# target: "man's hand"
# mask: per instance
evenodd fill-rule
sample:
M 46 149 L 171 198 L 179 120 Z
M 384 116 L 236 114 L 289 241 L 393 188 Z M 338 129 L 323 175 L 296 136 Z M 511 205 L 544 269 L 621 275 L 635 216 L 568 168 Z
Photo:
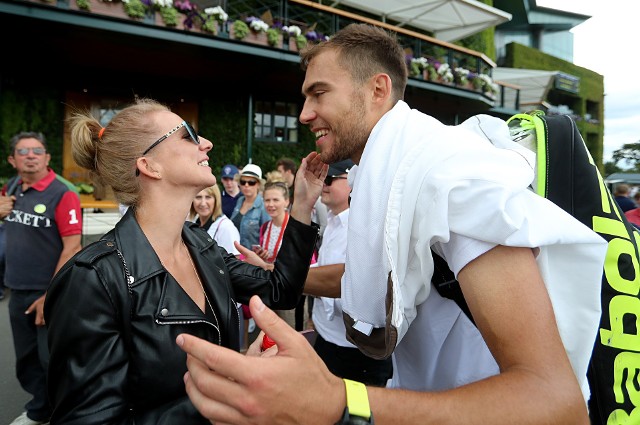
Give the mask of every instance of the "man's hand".
M 196 408 L 213 423 L 238 424 L 319 424 L 336 423 L 341 417 L 346 401 L 343 381 L 330 373 L 307 340 L 263 304 L 259 297 L 253 296 L 250 302 L 251 313 L 258 327 L 264 330 L 277 344 L 277 354 L 273 356 L 247 356 L 187 334 L 177 336 L 177 343 L 187 354 L 188 371 L 184 378 L 188 395 Z
M 44 326 L 45 324 L 43 310 L 46 294 L 40 297 L 33 302 L 28 308 L 25 312 L 25 314 L 30 314 L 35 312 L 35 326 Z
M 16 198 L 12 195 L 13 196 L 0 196 L 0 219 L 4 219 L 5 217 L 9 215 L 13 208 L 14 203 Z

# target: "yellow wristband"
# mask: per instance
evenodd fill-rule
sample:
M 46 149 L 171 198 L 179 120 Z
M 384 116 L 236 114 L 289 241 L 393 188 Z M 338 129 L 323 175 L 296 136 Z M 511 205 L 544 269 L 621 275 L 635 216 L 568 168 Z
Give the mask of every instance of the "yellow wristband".
M 347 407 L 350 415 L 361 417 L 368 419 L 371 417 L 371 413 L 366 386 L 362 383 L 346 379 L 343 379 L 345 384 L 347 403 Z

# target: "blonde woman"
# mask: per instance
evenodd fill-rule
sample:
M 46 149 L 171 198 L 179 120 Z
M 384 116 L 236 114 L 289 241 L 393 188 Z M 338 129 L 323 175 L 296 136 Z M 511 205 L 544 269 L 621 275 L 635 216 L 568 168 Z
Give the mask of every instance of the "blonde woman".
M 206 230 L 211 237 L 216 241 L 219 246 L 223 248 L 228 252 L 239 257 L 240 253 L 233 242 L 239 242 L 240 238 L 238 230 L 228 218 L 222 213 L 221 192 L 217 185 L 213 185 L 199 192 L 194 199 L 191 207 L 190 216 L 190 220 L 199 224 L 200 228 Z
M 265 209 L 262 195 L 260 194 L 264 184 L 261 168 L 255 164 L 247 164 L 242 170 L 239 175 L 238 180 L 242 194 L 238 200 L 230 218 L 240 233 L 240 242 L 242 246 L 251 249 L 253 245 L 259 244 L 259 233 L 260 227 L 263 223 L 267 222 L 270 218 Z
M 320 191 L 327 168 L 314 153 L 307 157 L 296 188 L 296 200 L 283 242 L 287 255 L 280 255 L 271 272 L 242 261 L 222 249 L 197 224 L 184 222 L 197 193 L 217 183 L 207 162 L 213 143 L 197 134 L 188 122 L 157 102 L 143 99 L 120 111 L 104 129 L 88 112 L 75 115 L 70 123 L 73 156 L 77 164 L 90 170 L 104 183 L 111 186 L 118 201 L 130 206 L 115 228 L 98 241 L 86 247 L 64 265 L 49 286 L 44 311 L 49 334 L 50 364 L 48 381 L 53 412 L 51 423 L 114 424 L 208 424 L 187 398 L 183 380 L 186 369 L 186 355 L 175 343 L 176 336 L 183 332 L 203 338 L 215 344 L 239 350 L 240 324 L 236 302 L 247 303 L 251 295 L 258 294 L 266 303 L 279 308 L 292 308 L 300 298 L 313 249 L 316 231 L 310 224 L 311 209 Z

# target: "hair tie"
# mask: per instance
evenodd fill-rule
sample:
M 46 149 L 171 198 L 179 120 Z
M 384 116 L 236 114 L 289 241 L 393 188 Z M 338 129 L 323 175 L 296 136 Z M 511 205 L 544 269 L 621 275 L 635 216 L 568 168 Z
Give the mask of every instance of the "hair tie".
M 99 131 L 98 136 L 99 140 L 102 140 L 102 137 L 105 130 L 105 127 L 102 127 Z

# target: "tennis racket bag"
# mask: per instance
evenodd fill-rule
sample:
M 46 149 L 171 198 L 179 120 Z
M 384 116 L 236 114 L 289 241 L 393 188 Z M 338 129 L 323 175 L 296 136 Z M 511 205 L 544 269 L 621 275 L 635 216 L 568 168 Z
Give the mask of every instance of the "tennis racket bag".
M 602 313 L 599 330 L 594 346 L 588 373 L 591 396 L 589 403 L 591 424 L 622 425 L 640 424 L 640 384 L 640 265 L 638 247 L 640 235 L 634 226 L 628 221 L 605 184 L 572 118 L 565 115 L 546 116 L 540 110 L 525 114 L 517 114 L 507 120 L 512 140 L 536 152 L 536 177 L 532 186 L 536 193 L 549 199 L 596 232 L 609 243 L 602 276 L 601 299 Z M 444 260 L 434 254 L 435 270 L 433 280 L 434 285 L 440 294 L 455 301 L 467 315 L 471 316 L 458 285 Z

